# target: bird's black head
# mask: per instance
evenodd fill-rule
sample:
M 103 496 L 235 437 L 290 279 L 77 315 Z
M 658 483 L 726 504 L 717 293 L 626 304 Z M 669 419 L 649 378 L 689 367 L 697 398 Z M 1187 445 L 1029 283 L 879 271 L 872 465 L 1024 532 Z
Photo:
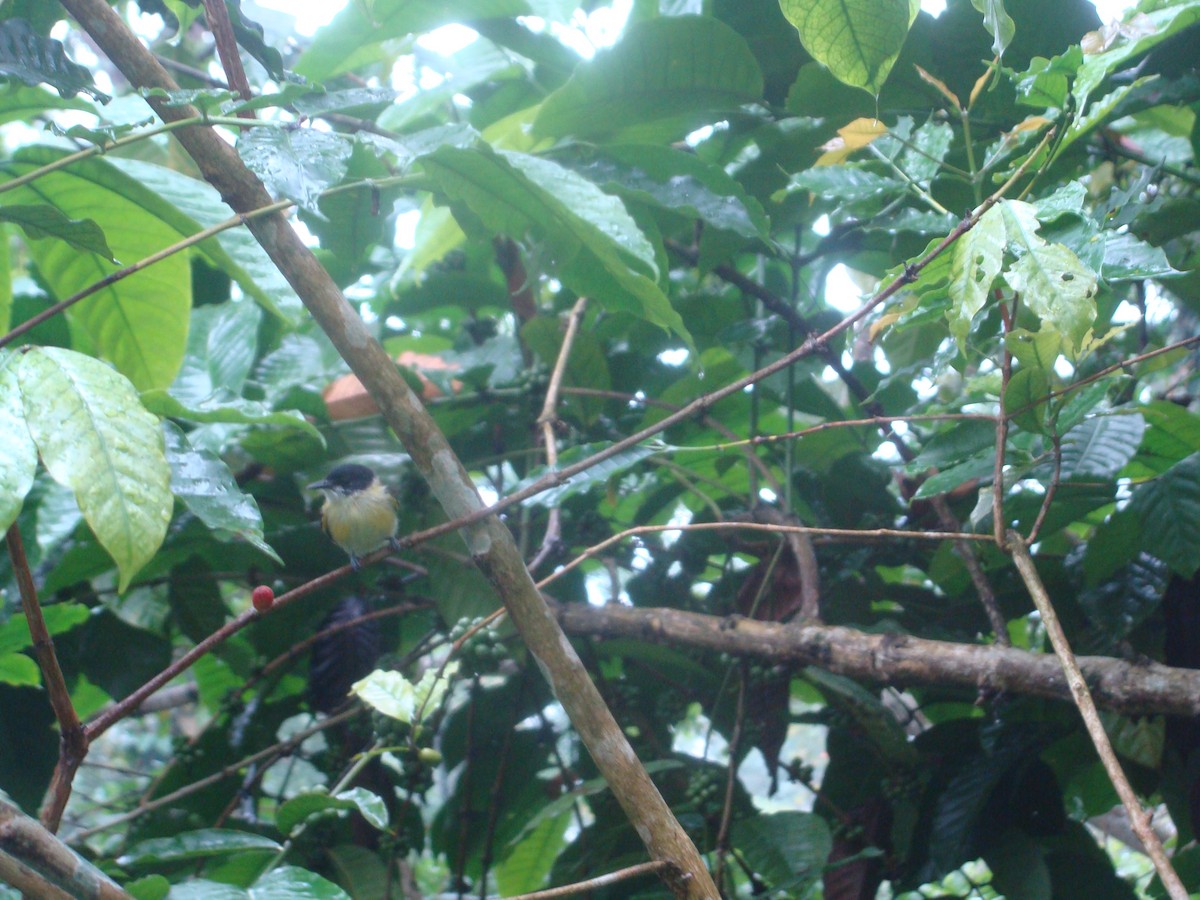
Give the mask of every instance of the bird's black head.
M 346 495 L 353 494 L 366 489 L 373 483 L 376 477 L 372 469 L 364 465 L 353 463 L 343 463 L 332 469 L 324 479 L 307 486 L 311 490 L 324 490 Z

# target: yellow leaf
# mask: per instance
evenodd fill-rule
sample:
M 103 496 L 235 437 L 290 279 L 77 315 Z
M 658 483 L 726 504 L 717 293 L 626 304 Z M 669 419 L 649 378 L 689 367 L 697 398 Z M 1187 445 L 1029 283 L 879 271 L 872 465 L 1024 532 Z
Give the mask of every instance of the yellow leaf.
M 970 93 L 968 104 L 968 110 L 972 108 L 977 98 L 987 83 L 996 66 L 991 64 L 975 82 Z
M 815 166 L 827 166 L 842 163 L 852 152 L 867 146 L 880 136 L 887 133 L 887 127 L 875 118 L 858 118 L 837 131 L 839 136 L 822 145 L 821 149 L 825 151 L 816 161 Z
M 956 94 L 942 81 L 934 76 L 918 65 L 914 65 L 920 78 L 935 88 L 957 108 L 962 106 Z

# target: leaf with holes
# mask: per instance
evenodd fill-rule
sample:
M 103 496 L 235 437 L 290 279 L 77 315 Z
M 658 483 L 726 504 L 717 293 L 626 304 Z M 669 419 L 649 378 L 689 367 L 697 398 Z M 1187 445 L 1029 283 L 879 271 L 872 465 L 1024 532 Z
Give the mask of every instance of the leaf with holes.
M 1001 271 L 1006 240 L 1006 231 L 1002 210 L 994 207 L 981 217 L 976 226 L 964 234 L 955 245 L 951 268 L 951 280 L 948 288 L 952 303 L 947 313 L 951 333 L 964 351 L 972 319 L 986 304 L 994 281 Z

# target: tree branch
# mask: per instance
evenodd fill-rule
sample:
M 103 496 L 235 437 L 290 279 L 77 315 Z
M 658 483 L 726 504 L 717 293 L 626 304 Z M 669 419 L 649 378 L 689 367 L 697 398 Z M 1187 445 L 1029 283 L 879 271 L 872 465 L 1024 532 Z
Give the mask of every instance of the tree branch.
M 1068 701 L 1072 694 L 1058 662 L 1054 656 L 994 645 L 953 643 L 895 634 L 870 634 L 847 627 L 805 623 L 783 624 L 746 619 L 740 616 L 715 616 L 664 608 L 596 607 L 571 604 L 554 607 L 563 628 L 574 637 L 622 637 L 760 659 L 770 664 L 811 665 L 848 677 L 885 684 L 954 686 L 969 690 L 988 689 Z M 1077 662 L 1098 706 L 1128 715 L 1200 715 L 1200 670 L 1174 668 L 1155 663 L 1132 663 L 1108 657 L 1080 657 Z

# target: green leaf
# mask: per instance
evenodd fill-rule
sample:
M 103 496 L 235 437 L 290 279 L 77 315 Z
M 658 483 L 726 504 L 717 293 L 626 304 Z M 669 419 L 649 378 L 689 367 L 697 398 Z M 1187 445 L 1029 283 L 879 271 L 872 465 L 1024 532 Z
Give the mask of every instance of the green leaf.
M 467 23 L 474 19 L 527 15 L 534 12 L 524 0 L 451 0 L 447 2 L 429 3 L 424 0 L 378 0 L 372 4 L 347 3 L 331 23 L 318 31 L 309 47 L 296 64 L 295 71 L 313 81 L 326 81 L 335 75 L 373 62 L 395 58 L 384 46 L 387 41 L 436 28 L 452 22 Z
M 169 421 L 163 423 L 167 458 L 171 468 L 171 490 L 197 518 L 220 536 L 235 535 L 245 540 L 281 564 L 282 560 L 264 540 L 262 515 L 253 497 L 241 491 L 228 467 L 217 455 L 206 449 L 193 447 L 178 426 Z
M 526 500 L 524 504 L 554 508 L 558 506 L 568 497 L 607 483 L 647 458 L 663 450 L 664 446 L 647 443 L 633 447 L 603 461 L 581 473 L 576 474 L 560 485 L 553 487 Z M 568 466 L 603 449 L 605 444 L 588 444 L 571 448 L 559 455 L 559 467 Z M 549 470 L 540 466 L 513 488 L 519 490 L 543 477 Z
M 148 410 L 160 416 L 201 423 L 228 423 L 254 425 L 272 425 L 301 430 L 319 442 L 324 442 L 319 430 L 300 413 L 293 410 L 274 411 L 260 402 L 227 396 L 223 392 L 193 405 L 185 404 L 167 392 L 159 389 L 142 393 L 142 401 Z
M 823 819 L 813 813 L 786 811 L 743 819 L 734 823 L 731 834 L 733 843 L 759 877 L 765 880 L 774 892 L 783 892 L 790 896 L 801 896 L 818 882 L 833 845 L 832 835 Z
M 1200 452 L 1179 461 L 1160 476 L 1135 488 L 1128 509 L 1142 524 L 1141 546 L 1149 553 L 1161 559 L 1184 578 L 1190 578 L 1200 566 Z
M 46 468 L 56 481 L 72 490 L 88 525 L 119 567 L 121 592 L 162 543 L 172 513 L 173 499 L 169 488 L 170 469 L 166 461 L 158 419 L 143 408 L 132 385 L 122 376 L 96 359 L 58 348 L 40 348 L 27 352 L 19 364 L 18 374 L 28 427 Z
M 653 279 L 658 277 L 653 249 L 619 200 L 602 193 L 596 186 L 552 162 L 516 153 L 498 153 L 483 144 L 469 150 L 443 146 L 421 160 L 423 168 L 437 180 L 465 229 L 497 235 L 522 235 L 529 231 L 546 243 L 553 255 L 557 272 L 564 284 L 579 294 L 588 295 L 609 309 L 628 312 L 686 336 L 683 322 Z
M 255 128 L 239 137 L 237 149 L 244 163 L 259 177 L 274 197 L 291 199 L 314 215 L 321 216 L 318 203 L 320 193 L 341 181 L 346 172 L 353 144 L 346 136 L 309 128 Z
M 256 336 L 261 320 L 261 310 L 251 302 L 230 301 L 221 304 L 202 306 L 192 311 L 186 352 L 181 369 L 170 389 L 172 395 L 182 402 L 196 404 L 209 400 L 218 390 L 240 395 L 254 363 L 257 346 Z
M 653 19 L 632 25 L 619 43 L 579 66 L 568 82 L 544 100 L 533 124 L 534 134 L 555 137 L 570 135 L 599 142 L 616 140 L 656 142 L 669 142 L 719 118 L 723 113 L 760 98 L 764 85 L 759 67 L 742 36 L 717 19 L 699 16 L 673 16 Z
M 135 201 L 156 214 L 182 237 L 216 225 L 230 218 L 230 211 L 215 189 L 202 180 L 189 177 L 166 167 L 132 159 L 108 157 L 107 164 L 129 177 L 117 182 L 126 193 L 136 185 Z M 244 228 L 227 229 L 195 246 L 195 250 L 214 266 L 234 280 L 250 298 L 272 314 L 287 319 L 297 319 L 303 307 L 294 290 L 249 231 Z
M 21 686 L 30 686 L 35 687 L 40 684 L 40 670 L 36 662 L 30 657 L 20 653 L 0 653 L 0 683 Z
M 1062 460 L 1061 475 L 1062 480 L 1080 479 L 1103 480 L 1113 478 L 1136 454 L 1145 430 L 1145 422 L 1141 414 L 1125 414 L 1099 415 L 1088 419 L 1065 434 L 1061 441 Z
M 0 124 L 13 121 L 26 122 L 31 121 L 50 110 L 67 109 L 95 113 L 97 108 L 91 103 L 80 99 L 62 97 L 39 87 L 28 87 L 20 85 L 9 84 L 6 90 L 0 91 Z
M 106 286 L 66 311 L 74 346 L 107 358 L 140 389 L 167 386 L 177 373 L 186 343 L 187 316 L 192 300 L 189 253 L 175 253 L 152 266 Z M 52 205 L 70 219 L 92 219 L 103 231 L 112 254 L 124 264 L 139 261 L 177 241 L 180 235 L 168 227 L 157 213 L 164 201 L 141 202 L 150 192 L 128 180 L 102 159 L 88 159 L 46 174 L 30 184 L 0 194 L 3 205 Z M 64 242 L 33 241 L 28 245 L 39 274 L 61 300 L 95 284 L 116 270 L 116 264 L 93 252 L 83 252 Z M 65 151 L 31 148 L 20 151 L 14 160 L 0 164 L 0 171 L 12 178 L 64 157 Z
M 90 613 L 86 606 L 72 602 L 65 602 L 42 607 L 42 616 L 50 635 L 57 635 L 65 632 L 88 620 Z M 22 650 L 31 646 L 32 639 L 25 613 L 18 613 L 0 625 L 0 653 L 4 653 Z
M 1200 8 L 1192 3 L 1179 2 L 1139 13 L 1129 38 L 1119 39 L 1101 52 L 1085 55 L 1072 88 L 1077 109 L 1086 110 L 1090 94 L 1125 63 L 1200 20 Z
M 127 867 L 137 867 L 194 860 L 253 851 L 279 851 L 280 845 L 267 837 L 247 832 L 227 829 L 210 828 L 184 832 L 171 837 L 147 839 L 136 843 L 118 859 L 118 864 Z
M 843 83 L 862 88 L 877 96 L 900 52 L 919 7 L 917 3 L 906 0 L 781 0 L 780 6 L 786 17 L 798 30 L 802 44 L 815 59 L 823 64 Z
M 885 176 L 851 165 L 817 167 L 806 169 L 792 176 L 790 187 L 810 192 L 821 198 L 835 198 L 838 203 L 878 198 L 882 203 L 907 191 L 906 185 L 898 179 Z
M 1139 281 L 1143 279 L 1168 277 L 1183 274 L 1171 265 L 1162 248 L 1150 245 L 1129 232 L 1117 233 L 1110 232 L 1106 234 L 1103 266 L 1101 273 L 1106 282 Z
M 33 205 L 12 205 L 0 208 L 0 221 L 7 221 L 19 225 L 28 237 L 35 239 L 56 238 L 81 251 L 94 253 L 109 261 L 116 262 L 100 227 L 90 219 L 85 220 L 69 219 L 56 207 L 43 204 Z
M 286 801 L 276 813 L 276 825 L 282 834 L 291 836 L 296 827 L 318 813 L 330 810 L 358 810 L 368 822 L 378 829 L 386 830 L 389 819 L 387 809 L 380 797 L 361 787 L 357 787 L 332 795 L 319 790 L 300 794 Z
M 350 900 L 349 896 L 338 886 L 319 875 L 296 866 L 281 866 L 267 873 L 257 880 L 247 891 L 248 900 Z
M 1047 244 L 1036 232 L 1038 226 L 1035 207 L 1019 201 L 1004 201 L 1001 205 L 1008 238 L 1018 258 L 1015 264 L 1005 270 L 1004 277 L 1011 288 L 1021 294 L 1021 301 L 1045 322 L 1051 324 L 1066 340 L 1068 353 L 1078 348 L 1095 321 L 1097 284 L 1096 274 L 1086 267 L 1070 249 L 1060 244 Z
M 32 486 L 37 467 L 37 449 L 26 422 L 18 375 L 21 355 L 7 351 L 0 351 L 0 531 L 6 531 L 16 519 Z
M 365 703 L 383 714 L 409 724 L 422 721 L 437 711 L 447 690 L 458 669 L 458 662 L 450 662 L 443 670 L 427 669 L 418 683 L 413 684 L 395 670 L 376 670 L 352 686 L 351 691 Z
M 569 386 L 607 390 L 611 388 L 611 380 L 603 343 L 592 333 L 581 328 L 575 336 L 567 361 L 563 382 Z M 563 335 L 559 319 L 549 316 L 536 316 L 521 327 L 522 338 L 548 367 L 553 367 L 561 350 Z M 597 398 L 566 396 L 562 398 L 563 407 L 576 410 L 585 422 L 592 423 L 601 413 L 604 401 Z
M 565 811 L 554 817 L 543 819 L 534 828 L 523 834 L 495 869 L 497 885 L 502 896 L 511 896 L 533 892 L 543 887 L 559 853 L 565 845 L 565 833 L 573 818 L 571 812 Z
M 1050 388 L 1047 372 L 1039 368 L 1022 368 L 1013 374 L 1008 384 L 1004 399 L 1004 410 L 1006 414 L 1014 416 L 1013 421 L 1022 428 L 1037 433 L 1045 432 L 1048 409 L 1046 402 Z
M 43 37 L 35 33 L 24 19 L 8 18 L 0 23 L 0 74 L 16 78 L 30 86 L 45 83 L 52 85 L 65 97 L 84 92 L 103 103 L 111 98 L 95 88 L 89 69 L 68 59 L 61 41 Z
M 733 232 L 747 238 L 769 239 L 769 223 L 759 202 L 744 191 L 739 183 L 719 168 L 672 147 L 639 144 L 608 146 L 594 150 L 582 147 L 570 147 L 571 156 L 564 155 L 563 162 L 593 182 L 627 198 L 677 211 L 689 218 L 703 219 L 709 226 Z
M 1004 0 L 972 0 L 972 4 L 983 16 L 985 29 L 993 36 L 992 50 L 996 57 L 1002 58 L 1005 50 L 1015 35 L 1016 27 L 1012 19 L 1007 13 L 1004 6 Z
M 973 318 L 987 303 L 995 279 L 1001 271 L 1006 240 L 1006 230 L 1002 210 L 994 206 L 982 216 L 973 228 L 966 232 L 955 245 L 951 267 L 951 280 L 948 288 L 952 303 L 947 313 L 950 330 L 961 350 L 966 351 L 966 340 Z

